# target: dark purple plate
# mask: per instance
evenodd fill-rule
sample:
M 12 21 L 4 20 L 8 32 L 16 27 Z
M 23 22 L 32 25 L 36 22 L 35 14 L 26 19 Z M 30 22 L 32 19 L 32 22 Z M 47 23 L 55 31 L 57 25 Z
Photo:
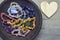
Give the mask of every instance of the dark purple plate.
M 33 1 L 29 0 L 5 0 L 0 6 L 0 35 L 3 39 L 4 40 L 33 40 L 39 33 L 41 29 L 42 25 L 42 17 L 41 12 L 38 7 Z M 1 17 L 1 13 L 3 12 L 7 12 L 8 9 L 11 3 L 12 2 L 17 2 L 19 4 L 24 4 L 29 7 L 34 9 L 35 11 L 36 22 L 36 26 L 34 30 L 30 31 L 25 37 L 19 36 L 14 36 L 6 32 L 4 27 L 6 26 L 3 27 Z

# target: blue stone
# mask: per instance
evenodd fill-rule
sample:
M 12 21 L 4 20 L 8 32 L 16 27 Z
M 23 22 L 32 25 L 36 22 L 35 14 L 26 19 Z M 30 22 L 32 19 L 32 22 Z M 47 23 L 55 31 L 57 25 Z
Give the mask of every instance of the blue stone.
M 18 14 L 21 15 L 21 11 L 19 11 Z
M 29 16 L 30 15 L 25 15 L 25 19 L 27 19 Z
M 23 8 L 21 9 L 25 9 L 27 7 L 23 4 L 19 5 Z
M 30 18 L 34 17 L 32 16 L 34 15 L 29 15 Z
M 10 32 L 14 30 L 15 29 L 11 27 L 7 29 L 9 30 L 8 31 Z
M 28 14 L 30 12 L 27 10 L 25 10 L 25 13 Z
M 27 8 L 27 10 L 32 12 L 35 11 L 31 8 Z

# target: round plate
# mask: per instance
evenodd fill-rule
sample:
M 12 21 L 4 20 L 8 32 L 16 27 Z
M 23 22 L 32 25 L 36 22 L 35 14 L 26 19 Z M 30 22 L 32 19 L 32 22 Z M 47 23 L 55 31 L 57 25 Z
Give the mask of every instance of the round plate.
M 0 19 L 0 36 L 3 38 L 3 40 L 33 40 L 39 34 L 40 31 L 42 26 L 42 15 L 41 15 L 41 12 L 37 6 L 33 1 L 30 0 L 30 1 L 29 0 L 7 0 L 2 3 L 0 6 L 0 14 L 1 14 L 1 12 L 6 12 L 8 9 L 10 5 L 11 2 L 17 2 L 19 4 L 23 3 L 23 4 L 27 5 L 29 7 L 33 8 L 36 11 L 35 17 L 36 17 L 36 28 L 33 30 L 26 36 L 25 37 L 12 36 L 11 34 L 8 34 L 7 32 L 4 31 L 4 29 L 1 23 L 1 19 Z M 1 17 L 0 18 L 1 18 Z

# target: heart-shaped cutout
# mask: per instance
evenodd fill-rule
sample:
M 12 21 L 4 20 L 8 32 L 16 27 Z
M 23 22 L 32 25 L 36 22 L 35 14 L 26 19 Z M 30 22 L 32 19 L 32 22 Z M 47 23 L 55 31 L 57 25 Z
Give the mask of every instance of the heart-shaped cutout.
M 51 2 L 49 5 L 48 2 L 45 1 L 41 3 L 41 9 L 43 12 L 47 17 L 50 17 L 57 11 L 58 5 L 56 2 Z

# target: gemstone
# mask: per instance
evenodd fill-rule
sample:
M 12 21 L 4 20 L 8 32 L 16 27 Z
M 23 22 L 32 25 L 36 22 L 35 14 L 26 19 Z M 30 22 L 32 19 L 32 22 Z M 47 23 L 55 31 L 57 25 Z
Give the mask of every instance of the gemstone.
M 18 14 L 21 15 L 21 11 L 19 11 Z
M 15 14 L 19 12 L 15 10 L 11 10 L 11 13 Z
M 23 8 L 21 9 L 25 9 L 27 7 L 23 4 L 19 5 Z
M 32 12 L 35 11 L 31 8 L 27 8 L 28 11 Z
M 29 22 L 28 20 L 25 24 L 25 26 L 30 26 L 31 24 L 30 20 Z

